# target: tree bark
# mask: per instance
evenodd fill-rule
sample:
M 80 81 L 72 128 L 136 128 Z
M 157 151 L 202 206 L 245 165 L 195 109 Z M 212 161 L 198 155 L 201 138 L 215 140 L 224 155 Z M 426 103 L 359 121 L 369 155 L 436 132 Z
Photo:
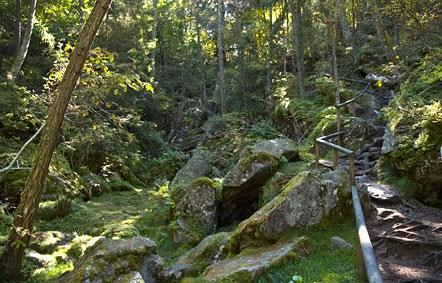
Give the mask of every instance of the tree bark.
M 35 12 L 36 8 L 37 0 L 31 0 L 30 6 L 28 14 L 27 25 L 26 30 L 17 55 L 12 66 L 8 75 L 8 79 L 15 81 L 19 73 L 27 54 L 31 38 L 33 28 L 35 19 Z
M 274 35 L 273 28 L 273 13 L 272 11 L 273 5 L 272 1 L 270 4 L 269 11 L 269 35 L 268 42 L 269 46 L 268 53 L 268 65 L 266 81 L 266 95 L 270 95 L 271 90 L 272 86 L 272 69 L 273 65 L 272 64 L 274 44 L 273 41 L 273 33 Z
M 151 64 L 152 69 L 152 73 L 153 77 L 155 77 L 156 69 L 156 50 L 157 44 L 156 46 L 157 38 L 157 32 L 158 12 L 158 0 L 153 0 L 153 5 L 154 13 L 153 18 L 151 39 L 154 43 L 154 46 L 152 52 L 152 66 Z
M 235 18 L 236 30 L 238 38 L 238 47 L 239 61 L 241 76 L 240 74 L 240 79 L 241 91 L 243 98 L 244 102 L 245 112 L 248 113 L 248 106 L 247 97 L 245 89 L 245 75 L 244 54 L 244 46 L 242 32 L 243 25 L 242 23 L 241 16 L 239 8 L 239 4 L 238 0 L 234 0 L 235 9 Z
M 339 78 L 338 71 L 337 63 L 336 46 L 336 41 L 335 37 L 336 29 L 336 18 L 333 11 L 333 5 L 330 5 L 330 17 L 331 21 L 329 25 L 329 33 L 331 38 L 332 52 L 332 57 L 333 77 L 335 89 L 335 102 L 337 113 L 337 132 L 341 132 L 341 122 L 340 107 L 336 106 L 341 103 L 340 102 Z M 339 135 L 338 138 L 338 145 L 341 145 L 341 139 Z
M 300 20 L 299 18 L 300 12 L 297 13 L 297 10 L 300 9 L 298 0 L 297 7 L 295 8 L 294 0 L 290 0 L 290 7 L 292 15 L 292 24 L 294 40 L 295 50 L 296 54 L 297 72 L 298 81 L 300 98 L 305 101 L 306 97 L 304 82 L 304 69 L 302 56 L 303 52 L 300 41 L 300 25 L 299 27 Z
M 200 33 L 200 23 L 198 7 L 200 2 L 195 0 L 193 0 L 193 11 L 195 19 L 195 23 L 197 35 L 197 42 L 198 54 L 200 63 L 202 82 L 202 87 L 201 92 L 203 104 L 205 105 L 207 101 L 207 95 L 206 76 L 204 62 L 204 60 L 202 54 L 201 36 Z
M 219 74 L 219 85 L 221 100 L 221 115 L 223 115 L 227 113 L 227 108 L 224 85 L 224 70 L 223 47 L 223 21 L 224 5 L 223 0 L 218 0 L 218 20 L 217 18 L 218 24 L 218 52 Z
M 345 6 L 344 5 L 343 0 L 337 0 L 337 4 L 338 14 L 340 25 L 342 29 L 346 46 L 349 47 L 354 47 L 353 42 L 352 33 L 350 29 L 345 10 Z
M 75 47 L 59 88 L 59 93 L 54 102 L 50 112 L 39 144 L 36 151 L 35 158 L 30 174 L 26 182 L 23 194 L 14 216 L 13 225 L 5 251 L 2 257 L 2 264 L 5 271 L 11 276 L 15 276 L 19 273 L 24 252 L 29 243 L 31 233 L 33 228 L 35 217 L 43 190 L 53 152 L 55 148 L 60 128 L 72 93 L 77 83 L 82 70 L 90 48 L 94 40 L 100 26 L 110 6 L 112 0 L 97 0 L 92 12 L 83 28 Z
M 21 0 L 16 0 L 16 10 L 15 29 L 15 45 L 14 56 L 18 56 L 20 48 L 21 36 Z

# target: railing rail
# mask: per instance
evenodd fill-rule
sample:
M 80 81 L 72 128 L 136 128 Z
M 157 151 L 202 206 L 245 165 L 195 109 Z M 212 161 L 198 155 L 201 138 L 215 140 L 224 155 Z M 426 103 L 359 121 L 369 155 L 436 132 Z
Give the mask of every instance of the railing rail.
M 349 160 L 350 181 L 352 186 L 352 194 L 353 204 L 356 218 L 357 232 L 358 270 L 359 276 L 367 276 L 369 283 L 383 283 L 373 249 L 366 226 L 362 209 L 359 198 L 358 192 L 356 188 L 355 167 L 354 161 L 355 157 L 354 151 L 348 149 L 339 145 L 326 141 L 337 136 L 339 144 L 340 138 L 345 132 L 340 131 L 326 136 L 320 137 L 315 140 L 315 167 L 319 168 L 319 159 L 320 149 L 319 145 L 322 144 L 332 148 L 333 152 L 333 170 L 335 170 L 338 165 L 338 152 L 341 152 L 348 156 Z M 366 92 L 371 83 L 368 82 L 350 79 L 340 78 L 342 80 L 366 84 L 363 90 L 354 98 L 342 103 L 337 103 L 335 106 L 339 113 L 339 108 L 353 102 L 363 96 Z M 340 120 L 338 117 L 338 131 L 340 128 Z

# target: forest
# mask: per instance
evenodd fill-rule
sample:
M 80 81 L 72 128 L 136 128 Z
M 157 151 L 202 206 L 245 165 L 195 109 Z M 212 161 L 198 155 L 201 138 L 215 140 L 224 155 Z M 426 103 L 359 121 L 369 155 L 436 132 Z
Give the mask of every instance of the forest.
M 442 1 L 434 0 L 14 0 L 0 2 L 0 282 L 399 282 L 442 282 L 442 36 Z M 372 281 L 361 270 L 352 194 L 352 187 L 359 196 L 382 280 Z M 330 143 L 337 144 L 340 152 L 331 148 Z

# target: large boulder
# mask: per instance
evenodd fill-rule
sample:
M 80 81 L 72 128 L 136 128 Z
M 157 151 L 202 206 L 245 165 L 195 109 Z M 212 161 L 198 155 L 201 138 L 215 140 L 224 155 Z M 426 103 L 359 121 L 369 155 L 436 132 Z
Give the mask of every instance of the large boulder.
M 260 152 L 265 152 L 274 156 L 278 158 L 283 157 L 289 160 L 293 160 L 299 157 L 299 152 L 297 148 L 297 144 L 293 141 L 289 139 L 272 139 L 274 140 L 269 140 L 258 143 L 252 146 L 247 147 L 246 150 L 256 154 Z
M 280 164 L 280 159 L 271 154 L 263 151 L 256 153 L 248 150 L 226 177 L 223 184 L 222 201 L 220 208 L 220 221 L 221 225 L 229 223 L 236 220 L 242 220 L 246 218 L 259 208 L 259 199 L 262 192 L 262 186 L 275 172 Z
M 424 202 L 429 205 L 442 206 L 442 160 L 440 156 L 440 149 L 442 145 L 442 103 L 436 102 L 431 105 L 426 105 L 412 110 L 414 111 L 402 111 L 395 114 L 387 128 L 383 148 L 383 152 L 394 165 L 401 176 L 410 179 L 421 186 L 417 196 Z
M 252 249 L 247 249 L 237 256 L 223 260 L 208 267 L 205 272 L 203 278 L 216 281 L 217 282 L 254 282 L 265 272 L 269 269 L 280 266 L 301 258 L 307 255 L 308 238 L 303 237 L 292 240 L 279 242 L 273 245 Z
M 210 265 L 222 260 L 227 256 L 228 250 L 228 244 L 230 240 L 230 233 L 225 232 L 221 232 L 210 236 L 209 236 L 202 240 L 197 246 L 178 258 L 178 260 L 160 273 L 161 279 L 165 282 L 175 282 L 180 280 L 187 276 L 196 276 L 205 270 L 204 269 Z
M 304 171 L 292 179 L 285 187 L 282 193 L 255 213 L 250 217 L 239 224 L 238 228 L 233 233 L 230 244 L 230 252 L 235 255 L 242 250 L 251 246 L 260 246 L 275 242 L 284 232 L 293 229 L 303 229 L 320 224 L 327 225 L 342 218 L 347 213 L 351 206 L 351 191 L 349 181 L 349 175 L 343 168 L 338 167 L 336 171 L 331 171 L 327 169 L 321 170 Z
M 171 193 L 172 200 L 176 203 L 185 195 L 187 186 L 189 186 L 192 182 L 201 177 L 206 177 L 210 175 L 212 168 L 210 161 L 210 154 L 208 151 L 198 148 L 192 152 L 192 158 L 187 162 L 185 166 L 179 170 L 169 186 L 169 190 Z
M 171 228 L 172 238 L 175 243 L 187 243 L 198 242 L 207 235 L 213 234 L 217 221 L 217 189 L 213 181 L 205 176 L 197 179 L 190 185 L 186 189 L 184 197 L 176 204 L 175 212 L 176 222 L 171 224 Z M 193 223 L 193 225 L 188 224 Z
M 80 282 L 156 282 L 158 273 L 164 262 L 156 253 L 157 246 L 153 241 L 148 238 L 142 237 L 135 237 L 130 239 L 121 239 L 113 240 L 103 238 L 99 240 L 91 247 L 87 249 L 85 255 L 78 261 L 73 270 L 59 280 L 58 282 L 67 282 L 71 283 Z

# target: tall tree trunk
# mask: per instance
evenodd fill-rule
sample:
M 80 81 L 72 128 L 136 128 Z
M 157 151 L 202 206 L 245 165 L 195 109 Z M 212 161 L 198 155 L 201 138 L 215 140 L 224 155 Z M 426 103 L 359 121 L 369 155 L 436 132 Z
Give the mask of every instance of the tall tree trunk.
M 248 106 L 247 97 L 245 89 L 245 75 L 244 54 L 244 46 L 242 32 L 243 25 L 242 24 L 241 14 L 240 13 L 238 0 L 234 0 L 235 9 L 234 7 L 235 14 L 235 18 L 236 30 L 238 38 L 238 51 L 239 57 L 240 73 L 241 71 L 240 78 L 241 94 L 242 94 L 244 102 L 245 112 L 248 113 Z
M 15 45 L 14 56 L 18 56 L 20 48 L 21 36 L 21 0 L 16 0 L 16 8 L 15 27 Z
M 330 17 L 331 21 L 329 25 L 329 33 L 331 38 L 332 52 L 332 59 L 333 77 L 335 89 L 335 102 L 337 113 L 337 132 L 341 132 L 341 122 L 340 107 L 337 107 L 338 104 L 340 104 L 340 99 L 339 80 L 338 69 L 337 65 L 336 44 L 336 19 L 335 14 L 333 10 L 334 5 L 330 5 Z M 338 135 L 338 145 L 341 145 L 341 139 Z M 333 4 L 333 0 L 330 0 L 331 4 Z
M 273 28 L 273 11 L 272 13 L 273 8 L 273 4 L 271 1 L 269 9 L 269 33 L 268 42 L 269 46 L 268 55 L 268 64 L 266 82 L 266 95 L 270 95 L 271 90 L 272 86 L 272 61 L 274 45 L 273 40 L 273 33 L 274 35 Z
M 223 21 L 224 5 L 223 0 L 218 0 L 218 20 L 217 18 L 218 26 L 218 52 L 219 74 L 219 84 L 221 100 L 221 115 L 223 115 L 227 113 L 227 107 L 225 94 L 224 77 L 224 70 L 223 47 Z
M 294 0 L 289 0 L 290 7 L 292 15 L 292 24 L 294 40 L 296 55 L 297 75 L 298 79 L 299 89 L 300 98 L 305 101 L 306 97 L 304 82 L 304 75 L 303 56 L 303 52 L 300 41 L 300 28 L 299 23 L 301 22 L 299 18 L 300 13 L 297 13 L 297 9 L 300 9 L 299 4 L 299 0 L 298 1 L 296 9 L 295 7 Z
M 152 52 L 152 66 L 151 64 L 152 69 L 152 73 L 153 77 L 155 77 L 156 69 L 156 62 L 157 36 L 157 32 L 158 12 L 158 0 L 153 0 L 153 5 L 154 13 L 153 18 L 151 39 L 154 44 Z
M 198 10 L 200 1 L 192 0 L 193 2 L 193 11 L 195 19 L 195 23 L 197 35 L 197 42 L 198 54 L 200 63 L 202 82 L 202 96 L 203 104 L 205 105 L 207 101 L 207 92 L 206 79 L 206 75 L 203 56 L 202 55 L 202 47 L 201 43 L 200 26 L 199 12 Z
M 373 22 L 375 26 L 377 34 L 384 52 L 385 57 L 389 60 L 391 51 L 390 45 L 389 43 L 389 39 L 384 28 L 383 27 L 382 15 L 380 13 L 376 0 L 371 0 L 371 4 L 373 13 Z
M 340 25 L 342 29 L 344 37 L 346 47 L 353 47 L 353 42 L 352 33 L 350 29 L 345 10 L 345 6 L 344 5 L 343 0 L 337 0 L 337 9 Z
M 77 83 L 82 70 L 90 48 L 104 17 L 108 10 L 112 0 L 97 0 L 92 12 L 83 28 L 75 47 L 59 88 L 59 93 L 54 102 L 50 112 L 40 141 L 36 151 L 35 158 L 31 171 L 27 179 L 21 199 L 14 216 L 13 224 L 7 244 L 1 260 L 4 269 L 10 276 L 14 276 L 19 273 L 25 249 L 28 246 L 33 227 L 36 214 L 46 179 L 51 158 L 56 145 L 58 134 L 72 93 Z
M 36 8 L 37 0 L 32 0 L 30 4 L 26 29 L 23 39 L 21 43 L 20 48 L 8 75 L 8 79 L 15 81 L 19 73 L 28 51 L 35 19 L 35 12 Z

